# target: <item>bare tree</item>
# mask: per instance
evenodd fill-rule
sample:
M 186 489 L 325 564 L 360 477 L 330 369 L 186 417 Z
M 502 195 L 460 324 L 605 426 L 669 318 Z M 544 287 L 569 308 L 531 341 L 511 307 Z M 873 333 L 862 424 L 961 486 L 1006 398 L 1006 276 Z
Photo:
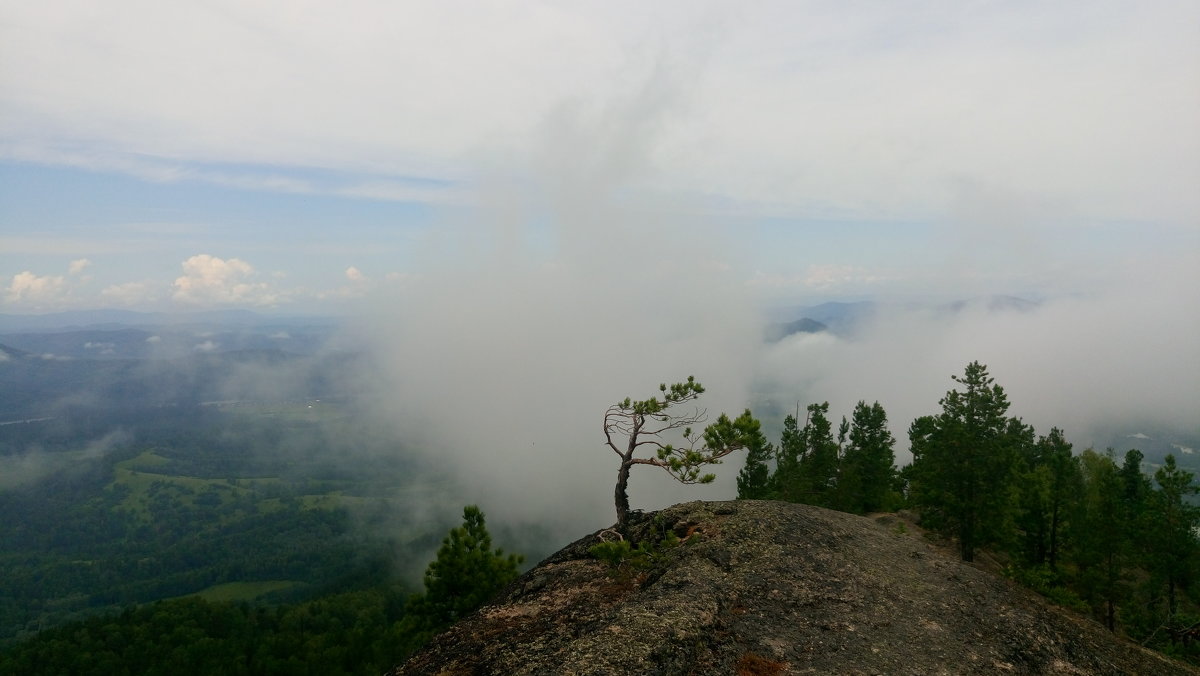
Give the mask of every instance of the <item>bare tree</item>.
M 637 464 L 660 467 L 683 484 L 711 483 L 715 478 L 713 473 L 700 474 L 702 466 L 720 463 L 723 457 L 748 446 L 754 439 L 762 437 L 760 425 L 748 409 L 735 420 L 722 413 L 717 420 L 698 433 L 692 429 L 708 420 L 706 410 L 693 406 L 690 411 L 682 410 L 705 392 L 704 387 L 690 375 L 686 382 L 659 386 L 660 395 L 644 400 L 627 399 L 609 407 L 605 413 L 603 427 L 607 445 L 622 459 L 614 492 L 618 532 L 624 533 L 628 522 L 629 504 L 627 491 L 630 469 Z M 639 455 L 639 450 L 644 448 L 652 453 Z

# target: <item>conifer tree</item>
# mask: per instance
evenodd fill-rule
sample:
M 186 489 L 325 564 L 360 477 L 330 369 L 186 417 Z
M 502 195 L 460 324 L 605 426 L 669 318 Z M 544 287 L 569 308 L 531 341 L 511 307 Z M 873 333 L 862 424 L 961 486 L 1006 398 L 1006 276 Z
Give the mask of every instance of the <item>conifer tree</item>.
M 738 494 L 738 499 L 767 499 L 771 497 L 769 460 L 774 456 L 775 451 L 773 446 L 766 442 L 765 436 L 757 435 L 748 443 L 746 461 L 737 478 Z
M 409 602 L 402 628 L 412 649 L 418 646 L 439 630 L 448 626 L 488 601 L 506 585 L 518 576 L 517 569 L 524 557 L 514 554 L 506 555 L 502 549 L 492 549 L 491 537 L 486 527 L 484 514 L 476 505 L 469 505 L 464 508 L 462 525 L 451 530 L 443 541 L 435 560 L 428 565 L 424 575 L 425 593 L 412 596 Z
M 801 489 L 801 502 L 832 508 L 836 498 L 839 451 L 838 445 L 834 438 L 831 424 L 827 416 L 829 408 L 828 402 L 808 405 L 808 422 L 799 434 L 804 451 L 799 468 L 799 482 Z
M 895 439 L 888 428 L 886 413 L 878 401 L 869 406 L 863 401 L 859 401 L 855 408 L 847 431 L 840 435 L 848 440 L 841 458 L 838 481 L 839 507 L 846 511 L 862 514 L 884 509 L 893 486 L 896 474 L 894 450 Z M 843 430 L 847 429 L 843 419 Z
M 1144 456 L 1138 449 L 1130 449 L 1126 453 L 1119 471 L 1121 486 L 1120 496 L 1123 512 L 1123 522 L 1128 530 L 1127 536 L 1133 545 L 1140 548 L 1145 544 L 1146 514 L 1152 487 L 1150 480 L 1142 471 L 1141 467 Z
M 723 414 L 701 431 L 693 429 L 707 419 L 706 411 L 697 407 L 686 411 L 686 405 L 698 399 L 705 389 L 690 375 L 686 382 L 659 385 L 660 395 L 643 400 L 627 398 L 608 408 L 603 419 L 603 430 L 607 446 L 621 458 L 614 492 L 618 532 L 625 533 L 630 509 L 627 490 L 631 467 L 638 464 L 659 467 L 683 484 L 702 484 L 712 482 L 716 477 L 711 473 L 701 474 L 701 468 L 711 464 L 720 464 L 721 459 L 733 452 L 765 442 L 762 437 L 761 426 L 748 409 L 734 420 Z M 648 457 L 637 454 L 645 446 L 654 453 Z
M 1057 568 L 1061 549 L 1061 540 L 1071 501 L 1078 496 L 1081 479 L 1078 463 L 1072 454 L 1072 446 L 1059 428 L 1053 428 L 1049 434 L 1040 438 L 1037 443 L 1024 446 L 1024 462 L 1019 489 L 1021 513 L 1017 522 L 1023 532 L 1023 553 L 1027 563 L 1033 565 L 1048 564 L 1052 570 Z
M 1196 529 L 1200 522 L 1200 509 L 1186 501 L 1200 490 L 1193 482 L 1193 474 L 1178 468 L 1173 455 L 1167 455 L 1162 466 L 1155 473 L 1154 478 L 1157 488 L 1152 495 L 1151 502 L 1154 512 L 1153 519 L 1149 521 L 1150 553 L 1147 566 L 1152 575 L 1152 581 L 1165 588 L 1166 596 L 1164 625 L 1173 628 L 1178 611 L 1178 598 L 1180 590 L 1186 588 L 1192 579 L 1198 547 Z
M 961 559 L 971 561 L 977 548 L 999 540 L 1005 535 L 1004 527 L 1010 515 L 1010 492 L 1014 479 L 1018 444 L 1025 442 L 1031 434 L 1027 427 L 1006 416 L 1009 403 L 1003 388 L 995 384 L 986 367 L 976 361 L 967 365 L 963 376 L 951 376 L 964 390 L 950 389 L 941 401 L 943 411 L 937 416 L 918 418 L 909 429 L 914 458 L 909 474 L 913 499 L 942 531 L 958 538 Z
M 776 452 L 776 469 L 769 482 L 771 496 L 789 502 L 801 502 L 805 495 L 800 480 L 800 466 L 806 451 L 796 416 L 789 415 L 785 418 L 779 446 Z
M 1122 481 L 1111 447 L 1105 456 L 1087 448 L 1079 457 L 1082 486 L 1078 506 L 1071 523 L 1073 560 L 1078 572 L 1079 588 L 1082 595 L 1111 632 L 1116 630 L 1117 605 L 1128 597 L 1127 571 L 1131 553 L 1122 499 Z

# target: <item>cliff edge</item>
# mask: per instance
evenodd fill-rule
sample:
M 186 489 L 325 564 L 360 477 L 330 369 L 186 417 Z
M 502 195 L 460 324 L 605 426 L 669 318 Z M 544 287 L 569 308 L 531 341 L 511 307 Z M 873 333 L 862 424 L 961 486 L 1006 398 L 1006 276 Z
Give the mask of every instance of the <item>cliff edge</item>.
M 659 542 L 668 529 L 684 541 L 668 548 L 650 565 L 626 567 L 617 573 L 589 554 L 595 534 L 567 546 L 519 578 L 494 601 L 450 628 L 390 674 L 459 676 L 493 674 L 599 675 L 604 674 L 720 675 L 749 674 L 1195 674 L 1199 671 L 1114 636 L 1101 626 L 1057 608 L 1011 582 L 961 562 L 900 527 L 810 506 L 766 501 L 690 502 L 642 516 L 632 528 L 638 539 Z

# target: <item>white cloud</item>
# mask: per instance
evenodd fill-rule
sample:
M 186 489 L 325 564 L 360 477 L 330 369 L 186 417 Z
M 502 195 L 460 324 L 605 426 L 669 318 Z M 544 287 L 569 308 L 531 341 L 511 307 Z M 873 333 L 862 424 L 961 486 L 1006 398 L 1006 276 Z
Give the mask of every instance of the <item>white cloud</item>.
M 159 335 L 153 335 L 145 339 L 145 343 L 155 344 L 160 343 L 162 339 Z
M 211 340 L 207 340 L 202 343 L 195 345 L 193 349 L 198 352 L 213 352 L 218 348 L 218 344 Z
M 64 277 L 60 276 L 39 276 L 29 271 L 23 271 L 13 276 L 12 280 L 7 290 L 6 299 L 8 303 L 27 305 L 37 309 L 58 306 L 65 302 L 68 290 Z
M 254 281 L 255 271 L 251 265 L 237 258 L 223 259 L 206 254 L 193 256 L 182 263 L 184 275 L 177 278 L 174 283 L 173 299 L 181 303 L 204 305 L 240 304 L 247 305 L 273 305 L 282 299 L 267 283 Z
M 74 275 L 80 275 L 85 269 L 91 265 L 91 261 L 85 258 L 82 258 L 71 261 L 69 265 L 69 274 Z
M 109 342 L 97 342 L 89 341 L 84 344 L 84 350 L 94 350 L 103 355 L 110 355 L 115 354 L 115 343 Z
M 365 281 L 364 275 L 354 266 L 350 266 L 345 271 L 345 276 L 349 281 L 357 283 Z

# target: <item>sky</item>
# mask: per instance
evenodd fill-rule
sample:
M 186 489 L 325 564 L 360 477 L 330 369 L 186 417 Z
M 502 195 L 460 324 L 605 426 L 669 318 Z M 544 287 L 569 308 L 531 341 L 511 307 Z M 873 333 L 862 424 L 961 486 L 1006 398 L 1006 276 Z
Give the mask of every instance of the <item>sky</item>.
M 1191 1 L 1117 2 L 663 2 L 394 2 L 142 1 L 32 3 L 2 0 L 0 12 L 0 312 L 31 313 L 99 307 L 178 310 L 236 307 L 291 314 L 346 312 L 409 293 L 433 272 L 462 264 L 473 247 L 519 253 L 521 266 L 573 266 L 572 233 L 591 227 L 602 238 L 618 229 L 610 222 L 567 223 L 556 204 L 587 197 L 642 225 L 626 245 L 689 239 L 695 264 L 722 270 L 722 281 L 759 303 L 869 298 L 966 297 L 999 293 L 1042 298 L 1092 293 L 1198 260 L 1200 232 L 1200 7 Z
M 603 447 L 599 424 L 606 406 L 693 375 L 708 388 L 702 404 L 714 415 L 753 405 L 762 417 L 827 400 L 835 421 L 861 400 L 882 402 L 897 440 L 897 462 L 908 462 L 906 427 L 915 416 L 931 414 L 969 360 L 985 362 L 1021 416 L 1042 434 L 1059 425 L 1080 449 L 1120 433 L 1163 436 L 1194 447 L 1200 398 L 1200 11 L 1195 1 L 602 2 L 136 1 L 35 3 L 0 0 L 0 314 L 104 308 L 177 311 L 236 308 L 283 315 L 337 314 L 370 356 L 366 403 L 378 433 L 452 473 L 462 488 L 447 500 L 506 506 L 508 522 L 560 521 L 566 534 L 611 523 L 614 460 Z M 824 334 L 763 343 L 763 317 L 802 303 L 883 300 L 882 311 L 850 339 Z M 737 461 L 709 488 L 680 487 L 660 472 L 635 472 L 629 488 L 635 509 L 732 495 Z M 984 304 L 946 315 L 937 303 L 999 294 L 1041 301 L 1027 313 L 989 312 Z

